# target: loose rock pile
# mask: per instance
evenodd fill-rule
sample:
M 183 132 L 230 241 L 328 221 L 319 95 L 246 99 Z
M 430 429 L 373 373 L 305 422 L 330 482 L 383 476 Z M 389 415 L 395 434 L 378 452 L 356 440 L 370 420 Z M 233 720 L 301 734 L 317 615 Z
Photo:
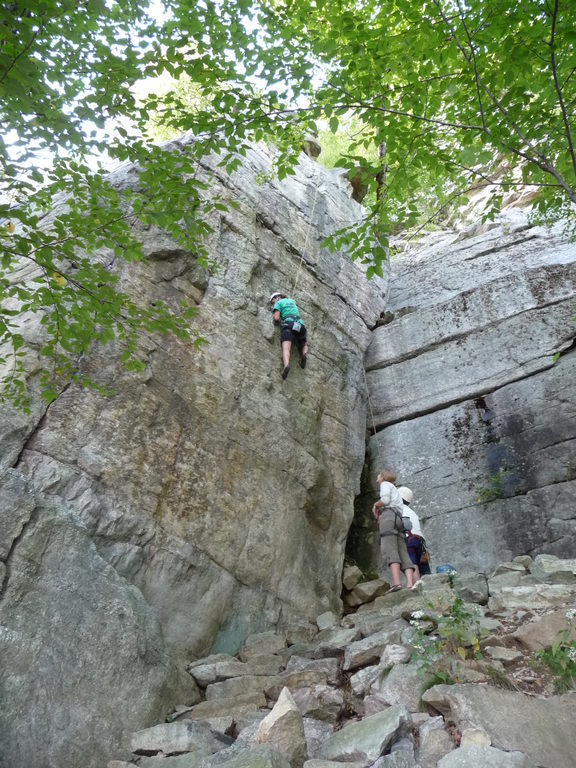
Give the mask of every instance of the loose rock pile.
M 358 568 L 344 570 L 345 605 L 357 609 L 341 618 L 329 612 L 318 617 L 315 625 L 304 622 L 280 632 L 266 632 L 248 637 L 236 658 L 222 653 L 193 661 L 188 670 L 203 692 L 204 700 L 191 707 L 178 707 L 166 723 L 134 733 L 131 746 L 132 762 L 112 761 L 107 768 L 299 768 L 359 768 L 555 768 L 573 765 L 576 752 L 576 692 L 554 696 L 551 677 L 544 677 L 534 662 L 534 652 L 558 642 L 558 632 L 573 627 L 569 619 L 576 604 L 576 561 L 542 555 L 535 558 L 521 557 L 499 566 L 489 577 L 476 573 L 426 576 L 417 589 L 381 595 L 385 581 L 361 583 Z M 478 656 L 461 650 L 466 658 L 440 659 L 442 668 L 458 678 L 456 684 L 437 684 L 427 690 L 417 647 L 423 633 L 434 633 L 456 599 L 476 614 L 481 628 Z M 477 638 L 468 638 L 472 648 Z

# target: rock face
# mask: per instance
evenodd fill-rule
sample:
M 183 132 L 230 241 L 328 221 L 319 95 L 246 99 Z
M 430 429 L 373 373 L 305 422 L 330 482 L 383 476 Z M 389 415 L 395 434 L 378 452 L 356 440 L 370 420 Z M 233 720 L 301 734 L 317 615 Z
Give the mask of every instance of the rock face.
M 1 765 L 35 768 L 80 765 L 103 765 L 112 745 L 122 745 L 126 733 L 143 722 L 149 724 L 164 716 L 178 687 L 177 669 L 170 656 L 158 620 L 138 589 L 128 583 L 100 557 L 87 533 L 52 502 L 36 497 L 18 474 L 8 471 L 0 485 L 0 504 L 2 515 L 2 556 L 7 558 L 0 605 L 0 661 L 2 668 L 0 721 Z M 187 696 L 197 699 L 188 685 Z
M 2 406 L 0 414 L 0 661 L 12 674 L 3 677 L 0 734 L 3 757 L 12 768 L 97 768 L 111 755 L 128 757 L 128 735 L 160 721 L 174 704 L 195 705 L 194 717 L 223 721 L 241 704 L 246 718 L 286 687 L 308 688 L 294 700 L 307 714 L 325 707 L 318 732 L 340 716 L 345 702 L 330 689 L 331 669 L 294 666 L 277 675 L 287 633 L 305 643 L 313 618 L 324 617 L 313 651 L 314 661 L 346 655 L 353 691 L 371 692 L 373 708 L 380 692 L 395 707 L 400 685 L 394 672 L 385 689 L 357 664 L 372 663 L 376 653 L 402 660 L 401 629 L 391 625 L 398 602 L 418 601 L 418 595 L 377 597 L 382 581 L 359 584 L 350 570 L 345 578 L 351 605 L 370 596 L 376 608 L 338 627 L 344 549 L 364 462 L 368 391 L 370 396 L 369 480 L 383 464 L 398 469 L 400 483 L 411 486 L 433 560 L 483 570 L 521 553 L 576 556 L 576 483 L 574 310 L 576 245 L 513 217 L 484 234 L 457 241 L 445 235 L 394 262 L 394 281 L 387 301 L 387 280 L 365 281 L 362 267 L 320 248 L 325 235 L 362 217 L 346 182 L 303 156 L 295 178 L 259 184 L 272 168 L 272 156 L 252 150 L 242 170 L 229 179 L 208 160 L 200 170 L 215 195 L 236 200 L 239 210 L 213 214 L 207 247 L 218 270 L 206 272 L 159 229 L 139 230 L 149 260 L 139 267 L 119 265 L 121 289 L 175 306 L 184 296 L 199 305 L 195 327 L 209 343 L 201 349 L 173 339 L 141 339 L 148 365 L 141 374 L 128 373 L 119 365 L 120 348 L 90 349 L 83 366 L 106 394 L 70 386 L 47 408 L 35 397 L 29 415 Z M 531 584 L 517 588 L 519 563 L 504 569 L 489 589 L 493 610 L 524 608 L 528 599 L 556 607 L 572 589 L 573 566 L 548 579 L 548 562 L 537 558 Z M 279 339 L 266 303 L 273 289 L 295 295 L 311 338 L 308 366 L 301 371 L 296 350 L 288 380 L 282 381 Z M 37 385 L 38 318 L 27 318 L 21 331 L 30 344 L 27 360 L 31 390 Z M 469 599 L 488 602 L 487 583 L 476 577 L 461 585 Z M 125 190 L 139 183 L 136 169 L 126 167 L 112 175 L 112 182 Z M 194 678 L 207 684 L 204 702 L 184 665 L 211 654 Z M 384 743 L 356 746 L 354 728 L 344 754 L 377 755 Z M 261 746 L 261 765 L 286 765 Z M 431 740 L 430 754 L 444 748 Z M 24 267 L 20 279 L 34 277 Z
M 396 468 L 400 483 L 414 490 L 413 508 L 424 522 L 424 533 L 436 565 L 442 562 L 483 569 L 524 552 L 554 554 L 565 558 L 576 555 L 576 389 L 574 385 L 576 362 L 574 313 L 576 289 L 576 244 L 568 242 L 559 229 L 550 230 L 529 226 L 522 211 L 509 211 L 498 225 L 482 234 L 461 239 L 438 234 L 411 253 L 393 258 L 388 324 L 376 328 L 365 357 L 374 429 L 369 462 L 371 483 L 381 465 Z
M 126 733 L 154 722 L 167 708 L 166 686 L 176 696 L 176 666 L 210 651 L 235 653 L 249 634 L 339 608 L 345 542 L 365 455 L 366 392 L 362 359 L 384 299 L 386 281 L 365 281 L 362 267 L 320 248 L 321 240 L 333 230 L 361 218 L 361 208 L 349 198 L 348 183 L 303 156 L 296 176 L 281 183 L 256 181 L 271 170 L 272 156 L 253 150 L 241 171 L 229 179 L 208 162 L 199 172 L 216 171 L 210 189 L 238 202 L 239 210 L 214 215 L 207 247 L 218 269 L 211 275 L 200 269 L 193 254 L 180 251 L 164 232 L 150 228 L 139 232 L 150 260 L 141 267 L 121 266 L 120 287 L 145 298 L 173 304 L 188 296 L 200 306 L 195 325 L 209 343 L 200 350 L 173 339 L 143 338 L 148 364 L 143 374 L 126 373 L 119 364 L 120 349 L 91 349 L 84 365 L 94 380 L 108 388 L 105 395 L 71 386 L 47 409 L 36 399 L 28 416 L 3 407 L 0 417 L 5 494 L 0 497 L 1 524 L 7 538 L 2 557 L 0 654 L 17 675 L 7 688 L 14 705 L 3 712 L 1 742 L 15 756 L 26 732 L 31 755 L 35 743 L 50 768 L 101 765 L 105 749 L 118 748 Z M 297 351 L 289 378 L 282 381 L 279 336 L 266 303 L 273 289 L 294 293 L 308 328 L 310 352 L 306 371 L 299 368 Z M 28 360 L 32 390 L 38 368 L 33 347 L 37 325 L 32 317 L 22 331 L 32 344 Z M 111 181 L 122 189 L 139 183 L 135 168 L 118 169 Z M 13 768 L 36 765 L 25 753 L 9 762 Z M 191 677 L 181 699 L 193 704 L 196 694 Z M 82 744 L 82 760 L 72 753 L 71 743 Z M 109 722 L 109 734 L 103 739 L 99 729 Z M 95 702 L 87 717 L 86 698 Z M 45 696 L 33 693 L 40 683 Z

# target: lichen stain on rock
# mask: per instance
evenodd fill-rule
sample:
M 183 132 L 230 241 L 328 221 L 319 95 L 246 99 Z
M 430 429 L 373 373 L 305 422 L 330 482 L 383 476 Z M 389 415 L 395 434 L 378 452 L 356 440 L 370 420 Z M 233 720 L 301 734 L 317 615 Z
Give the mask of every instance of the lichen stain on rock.
M 452 419 L 452 423 L 446 429 L 447 435 L 453 446 L 455 456 L 464 461 L 469 460 L 474 454 L 474 449 L 475 445 L 473 431 L 473 420 L 471 411 L 467 410 L 463 416 L 456 416 Z
M 332 479 L 329 473 L 325 467 L 321 467 L 313 486 L 308 490 L 304 509 L 307 521 L 312 528 L 319 529 L 319 531 L 326 531 L 329 529 L 333 514 L 333 506 L 335 501 L 336 493 Z
M 566 286 L 566 271 L 563 265 L 554 265 L 538 271 L 536 274 L 530 274 L 528 282 L 528 287 L 538 306 L 545 306 L 549 301 L 550 295 L 555 293 L 555 290 L 560 289 Z

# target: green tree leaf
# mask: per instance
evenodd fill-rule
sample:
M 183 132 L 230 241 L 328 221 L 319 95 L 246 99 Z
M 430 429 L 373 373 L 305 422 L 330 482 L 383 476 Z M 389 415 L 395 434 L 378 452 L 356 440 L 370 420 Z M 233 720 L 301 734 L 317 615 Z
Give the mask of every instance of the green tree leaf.
M 481 185 L 495 189 L 486 216 L 495 216 L 505 194 L 529 185 L 536 191 L 535 214 L 544 223 L 574 216 L 576 173 L 573 126 L 576 97 L 576 38 L 572 5 L 565 1 L 547 5 L 539 0 L 486 0 L 382 3 L 226 0 L 216 3 L 166 2 L 162 13 L 152 16 L 148 0 L 76 3 L 69 0 L 44 0 L 36 3 L 8 3 L 0 12 L 0 117 L 4 128 L 0 151 L 0 282 L 4 304 L 18 302 L 40 315 L 49 339 L 42 348 L 65 378 L 75 375 L 73 360 L 94 343 L 122 340 L 134 360 L 140 333 L 155 331 L 197 340 L 187 318 L 166 308 L 135 304 L 118 289 L 117 279 L 98 261 L 101 251 L 136 265 L 147 257 L 133 235 L 135 223 L 161 226 L 178 245 L 208 264 L 202 241 L 211 231 L 208 215 L 231 204 L 224 200 L 210 201 L 196 170 L 204 154 L 219 153 L 226 173 L 236 171 L 251 141 L 270 141 L 279 148 L 275 171 L 280 180 L 293 173 L 305 135 L 318 128 L 334 139 L 332 163 L 348 169 L 363 166 L 368 219 L 352 231 L 334 232 L 326 244 L 331 250 L 345 248 L 373 274 L 380 274 L 390 233 L 405 227 L 424 227 L 465 202 L 468 190 Z M 137 166 L 140 187 L 120 194 L 93 160 L 99 156 Z M 15 363 L 9 379 L 14 397 L 21 401 L 23 376 L 15 328 L 4 321 L 0 335 Z M 176 153 L 153 142 L 191 131 L 197 141 Z M 34 282 L 23 285 L 12 279 L 20 261 L 36 262 Z M 48 220 L 43 218 L 64 196 L 69 206 Z

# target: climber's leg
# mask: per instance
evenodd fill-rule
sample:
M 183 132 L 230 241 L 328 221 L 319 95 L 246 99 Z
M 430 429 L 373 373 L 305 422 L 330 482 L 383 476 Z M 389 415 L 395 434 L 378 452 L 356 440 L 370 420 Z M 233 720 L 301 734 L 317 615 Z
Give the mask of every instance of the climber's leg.
M 415 582 L 414 579 L 414 569 L 412 568 L 408 568 L 404 570 L 404 574 L 406 579 L 406 584 L 407 588 L 411 588 L 413 587 Z
M 393 562 L 388 564 L 391 572 L 393 585 L 395 587 L 402 587 L 401 578 L 401 567 L 399 562 Z
M 282 359 L 283 365 L 282 378 L 285 379 L 288 375 L 290 368 L 290 358 L 292 341 L 282 341 Z

